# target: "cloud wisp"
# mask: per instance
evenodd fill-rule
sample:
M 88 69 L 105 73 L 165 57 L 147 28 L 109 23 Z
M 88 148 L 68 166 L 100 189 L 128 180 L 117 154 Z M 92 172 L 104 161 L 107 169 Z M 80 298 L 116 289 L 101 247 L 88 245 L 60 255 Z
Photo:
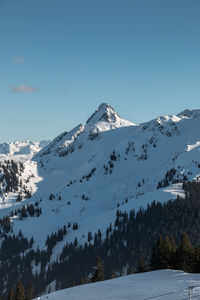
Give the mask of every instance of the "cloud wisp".
M 24 62 L 24 57 L 20 56 L 16 56 L 12 58 L 11 63 L 14 64 L 20 64 Z
M 11 87 L 11 91 L 15 93 L 30 93 L 39 92 L 39 89 L 35 87 L 27 85 L 20 85 L 16 86 L 13 86 Z

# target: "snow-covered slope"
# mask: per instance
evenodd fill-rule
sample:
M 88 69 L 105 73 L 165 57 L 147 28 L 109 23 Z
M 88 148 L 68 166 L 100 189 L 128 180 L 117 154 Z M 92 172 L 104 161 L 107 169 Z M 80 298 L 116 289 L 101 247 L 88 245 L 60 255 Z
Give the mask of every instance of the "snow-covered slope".
M 69 132 L 65 132 L 61 134 L 57 137 L 49 144 L 40 151 L 35 157 L 37 159 L 44 156 L 50 157 L 52 155 L 65 156 L 69 153 L 71 153 L 74 151 L 74 147 L 77 146 L 81 150 L 82 145 L 80 140 L 87 142 L 87 140 L 97 140 L 101 137 L 101 133 L 107 131 L 122 127 L 134 126 L 136 125 L 124 119 L 120 118 L 118 114 L 114 110 L 111 106 L 103 102 L 99 107 L 90 117 L 87 121 L 85 125 L 81 124 L 76 127 Z M 79 140 L 76 146 L 74 142 L 78 139 Z M 79 139 L 78 138 L 80 135 L 82 136 Z
M 178 195 L 184 196 L 182 185 L 183 180 L 199 179 L 200 173 L 200 111 L 186 111 L 176 116 L 164 116 L 142 124 L 135 124 L 120 118 L 111 106 L 103 103 L 88 120 L 85 125 L 81 124 L 70 131 L 62 133 L 40 151 L 36 153 L 32 159 L 27 160 L 23 159 L 24 170 L 19 175 L 18 181 L 22 183 L 18 190 L 5 192 L 4 186 L 1 188 L 0 201 L 0 218 L 7 216 L 14 210 L 28 204 L 38 202 L 42 212 L 38 218 L 32 217 L 20 218 L 19 216 L 11 217 L 13 231 L 17 233 L 22 230 L 23 235 L 29 239 L 34 236 L 33 248 L 45 249 L 45 243 L 47 235 L 57 231 L 69 223 L 78 223 L 78 230 L 73 230 L 72 226 L 68 228 L 68 232 L 63 241 L 56 244 L 50 260 L 54 261 L 65 244 L 72 241 L 77 237 L 78 243 L 83 244 L 87 241 L 87 234 L 90 230 L 94 234 L 100 228 L 104 238 L 106 229 L 115 219 L 117 209 L 129 212 L 133 207 L 136 211 L 141 207 L 145 207 L 154 200 L 164 202 L 174 198 Z M 22 197 L 22 201 L 17 201 L 21 192 L 24 196 L 27 188 L 31 193 L 31 198 Z M 18 162 L 22 159 L 22 155 Z
M 184 112 L 176 116 L 164 116 L 142 124 L 135 124 L 120 118 L 111 106 L 103 103 L 88 120 L 85 125 L 81 124 L 70 131 L 62 133 L 40 151 L 36 153 L 31 161 L 24 162 L 26 168 L 32 170 L 33 176 L 29 178 L 29 184 L 32 188 L 32 198 L 15 203 L 18 194 L 6 194 L 0 206 L 0 217 L 7 215 L 12 209 L 26 204 L 41 199 L 40 205 L 43 212 L 36 222 L 32 217 L 21 220 L 14 218 L 13 223 L 14 230 L 22 229 L 23 234 L 28 237 L 35 236 L 35 246 L 43 247 L 48 234 L 59 229 L 67 223 L 78 222 L 78 231 L 70 229 L 63 242 L 56 246 L 54 252 L 56 256 L 66 241 L 73 241 L 76 236 L 81 244 L 85 242 L 88 231 L 96 232 L 99 228 L 104 232 L 111 222 L 114 222 L 117 209 L 129 211 L 133 209 L 138 210 L 141 206 L 145 207 L 153 200 L 164 202 L 174 198 L 178 195 L 185 196 L 181 187 L 184 179 L 198 178 L 200 174 L 200 115 L 197 110 Z M 43 228 L 42 233 L 38 228 Z
M 133 208 L 137 212 L 141 207 L 146 208 L 148 204 L 154 201 L 163 203 L 178 196 L 184 197 L 182 186 L 183 180 L 199 180 L 200 176 L 200 110 L 184 111 L 178 115 L 159 117 L 143 124 L 135 124 L 120 118 L 111 106 L 103 103 L 92 115 L 85 124 L 80 124 L 70 131 L 61 134 L 35 154 L 14 155 L 19 152 L 25 153 L 18 148 L 0 156 L 0 221 L 7 216 L 11 223 L 11 231 L 5 234 L 18 234 L 20 230 L 25 238 L 29 240 L 34 236 L 33 249 L 47 250 L 47 236 L 62 229 L 67 227 L 67 233 L 53 245 L 47 266 L 58 260 L 64 246 L 77 238 L 77 243 L 84 245 L 88 240 L 88 232 L 92 232 L 92 237 L 100 229 L 103 240 L 106 236 L 106 230 L 110 225 L 115 223 L 117 210 L 129 213 Z M 33 261 L 32 272 L 40 273 L 40 266 L 35 266 Z M 27 213 L 27 209 L 34 209 L 35 213 Z
M 17 141 L 9 143 L 4 143 L 0 144 L 0 209 L 8 207 L 15 207 L 17 198 L 24 199 L 28 196 L 29 197 L 37 190 L 36 183 L 41 180 L 37 172 L 37 163 L 31 160 L 34 154 L 41 150 L 43 147 L 47 146 L 50 141 L 33 142 L 29 140 L 24 141 Z
M 113 300 L 130 300 L 134 299 L 141 300 L 149 299 L 177 300 L 190 299 L 188 287 L 194 287 L 191 291 L 191 298 L 200 299 L 200 274 L 189 274 L 181 271 L 169 270 L 161 270 L 157 271 L 144 273 L 131 275 L 101 282 L 73 287 L 36 298 L 39 300 L 71 300 L 69 299 L 78 300 L 95 300 L 106 300 L 104 299 Z

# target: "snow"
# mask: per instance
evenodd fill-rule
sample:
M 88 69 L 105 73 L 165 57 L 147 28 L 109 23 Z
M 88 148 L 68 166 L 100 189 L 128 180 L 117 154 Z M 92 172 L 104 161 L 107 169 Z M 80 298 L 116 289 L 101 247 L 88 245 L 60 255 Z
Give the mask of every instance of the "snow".
M 50 141 L 31 142 L 33 141 L 27 140 L 25 141 L 17 141 L 9 143 L 5 142 L 1 144 L 0 145 L 0 154 L 9 155 L 18 155 L 29 154 L 33 154 L 39 151 L 42 147 L 46 146 L 49 142 Z
M 81 124 L 70 131 L 62 133 L 46 146 L 35 154 L 16 155 L 13 149 L 8 155 L 0 154 L 0 160 L 11 159 L 24 162 L 25 170 L 23 176 L 24 181 L 33 173 L 28 185 L 32 192 L 33 196 L 20 202 L 16 202 L 16 194 L 10 194 L 0 197 L 0 219 L 12 210 L 37 201 L 43 213 L 38 217 L 30 217 L 22 219 L 16 218 L 12 220 L 14 232 L 18 233 L 20 229 L 25 237 L 29 238 L 34 237 L 34 248 L 44 248 L 47 235 L 57 231 L 65 225 L 76 222 L 78 223 L 78 230 L 69 229 L 63 241 L 54 246 L 51 262 L 55 260 L 66 243 L 73 241 L 76 236 L 80 245 L 87 241 L 87 234 L 90 230 L 94 234 L 100 228 L 104 238 L 106 229 L 110 224 L 115 222 L 116 211 L 119 210 L 128 212 L 134 208 L 136 212 L 141 208 L 145 208 L 153 201 L 164 203 L 179 196 L 184 198 L 184 193 L 181 183 L 174 183 L 170 182 L 168 187 L 157 189 L 158 182 L 164 179 L 166 173 L 174 167 L 177 171 L 175 177 L 180 179 L 187 175 L 188 180 L 198 179 L 200 175 L 200 129 L 200 117 L 195 112 L 195 117 L 168 116 L 160 117 L 149 122 L 137 125 L 119 117 L 112 107 L 103 103 L 88 120 L 85 125 Z M 51 193 L 56 197 L 52 200 L 48 200 Z M 110 160 L 114 150 L 116 159 Z M 114 167 L 110 168 L 109 161 L 111 161 Z M 93 169 L 92 176 L 87 177 Z M 83 193 L 87 199 L 83 200 Z
M 38 188 L 38 184 L 42 179 L 43 178 L 39 176 L 36 162 L 29 160 L 27 160 L 27 155 L 19 155 L 15 161 L 23 161 L 25 169 L 24 172 L 21 177 L 23 183 L 26 182 L 27 188 L 30 192 L 34 194 L 37 190 Z M 14 210 L 20 207 L 25 204 L 27 200 L 19 202 L 15 202 L 18 195 L 18 192 L 15 193 L 11 193 L 7 194 L 2 198 L 0 196 L 0 218 L 5 215 L 5 212 L 8 213 L 8 211 Z M 7 159 L 12 159 L 13 156 L 7 156 Z M 30 179 L 28 183 L 27 179 Z M 0 155 L 0 160 L 2 159 Z
M 39 297 L 35 299 L 42 300 L 66 300 L 70 299 L 77 300 L 95 300 L 117 300 L 115 299 L 124 300 L 122 299 L 131 300 L 135 299 L 140 300 L 144 300 L 152 297 L 152 299 L 174 300 L 189 299 L 188 294 L 188 287 L 198 286 L 191 291 L 192 300 L 194 296 L 200 295 L 200 274 L 189 274 L 181 271 L 171 270 L 161 270 L 157 271 L 143 273 L 131 275 L 96 283 L 83 285 L 63 290 Z
M 200 147 L 198 146 L 200 146 L 200 142 L 199 141 L 194 144 L 192 145 L 187 145 L 186 151 L 190 151 L 198 147 L 198 151 Z
M 135 124 L 119 117 L 119 116 L 116 112 L 111 106 L 106 103 L 102 103 L 99 107 L 91 116 L 88 120 L 87 119 L 86 125 L 90 127 L 93 126 L 98 126 L 99 123 L 99 129 L 103 131 L 108 130 L 108 129 L 105 129 L 106 123 L 109 129 L 116 128 L 127 126 L 134 126 Z M 103 128 L 101 127 L 101 123 L 103 123 Z
M 184 118 L 182 117 L 190 118 L 199 117 L 200 115 L 200 110 L 196 109 L 192 110 L 185 109 L 187 110 L 185 110 L 177 115 L 179 117 Z

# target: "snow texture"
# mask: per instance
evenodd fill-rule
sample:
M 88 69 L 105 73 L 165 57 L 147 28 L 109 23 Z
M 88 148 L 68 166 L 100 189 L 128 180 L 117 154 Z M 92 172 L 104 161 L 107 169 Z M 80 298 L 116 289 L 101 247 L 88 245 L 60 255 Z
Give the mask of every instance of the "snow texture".
M 34 154 L 40 150 L 50 142 L 51 141 L 47 141 L 33 142 L 29 140 L 25 140 L 27 141 L 17 141 L 9 143 L 7 142 L 0 144 L 0 155 L 4 154 L 5 155 L 19 155 L 30 154 Z
M 154 201 L 163 203 L 178 196 L 184 197 L 184 192 L 182 188 L 183 179 L 194 180 L 199 180 L 200 176 L 200 114 L 196 111 L 185 112 L 178 115 L 161 117 L 142 124 L 135 124 L 121 118 L 110 105 L 103 103 L 88 120 L 85 125 L 81 124 L 70 131 L 61 134 L 44 147 L 40 151 L 33 155 L 19 147 L 8 151 L 8 155 L 0 154 L 0 160 L 13 159 L 24 164 L 25 169 L 22 175 L 24 183 L 29 178 L 28 186 L 32 193 L 32 197 L 16 203 L 17 193 L 10 193 L 0 196 L 0 218 L 7 215 L 14 210 L 31 203 L 39 202 L 39 206 L 42 210 L 42 214 L 38 217 L 18 218 L 12 218 L 13 230 L 16 234 L 21 230 L 24 236 L 28 238 L 34 237 L 34 248 L 44 249 L 47 235 L 57 231 L 65 225 L 76 222 L 78 223 L 78 231 L 68 227 L 68 232 L 63 241 L 59 243 L 54 247 L 51 261 L 54 261 L 61 251 L 66 242 L 71 242 L 77 237 L 79 244 L 84 244 L 87 240 L 87 234 L 90 230 L 93 234 L 100 229 L 104 238 L 106 229 L 110 224 L 115 222 L 116 211 L 119 210 L 128 212 L 133 209 L 137 212 L 141 207 L 146 208 L 148 204 Z M 172 177 L 168 179 L 167 184 L 162 184 L 172 169 L 176 170 Z M 19 152 L 28 154 L 14 155 Z M 54 197 L 49 200 L 50 193 Z M 162 183 L 158 188 L 158 182 Z
M 126 276 L 115 279 L 70 288 L 56 292 L 36 298 L 35 300 L 72 300 L 86 300 L 124 300 L 145 300 L 149 299 L 154 300 L 158 299 L 167 300 L 185 300 L 189 299 L 189 292 L 188 287 L 197 286 L 191 290 L 192 299 L 200 299 L 200 274 L 189 274 L 181 271 L 169 270 L 160 270 L 156 271 L 143 273 Z

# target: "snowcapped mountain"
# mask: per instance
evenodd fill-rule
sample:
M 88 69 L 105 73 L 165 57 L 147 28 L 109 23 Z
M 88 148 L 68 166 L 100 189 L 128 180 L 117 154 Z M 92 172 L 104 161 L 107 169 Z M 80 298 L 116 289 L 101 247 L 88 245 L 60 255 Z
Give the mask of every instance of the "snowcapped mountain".
M 198 180 L 200 176 L 200 110 L 185 111 L 177 115 L 160 117 L 141 124 L 135 124 L 121 118 L 110 105 L 103 103 L 91 116 L 85 124 L 80 124 L 70 131 L 62 133 L 39 151 L 35 151 L 42 145 L 28 142 L 22 146 L 15 144 L 10 145 L 10 150 L 1 150 L 2 152 L 16 154 L 27 152 L 35 153 L 32 158 L 16 158 L 16 163 L 2 161 L 0 167 L 0 219 L 9 218 L 12 232 L 16 234 L 21 230 L 24 237 L 30 240 L 33 235 L 34 241 L 31 247 L 35 249 L 46 250 L 49 240 L 48 236 L 67 225 L 67 233 L 54 244 L 50 254 L 49 263 L 57 261 L 64 244 L 76 241 L 80 245 L 84 245 L 88 240 L 88 231 L 93 235 L 100 229 L 103 240 L 106 236 L 106 232 L 110 224 L 114 224 L 117 210 L 129 212 L 133 209 L 137 212 L 141 207 L 145 208 L 153 201 L 164 203 L 179 196 L 185 196 L 182 184 L 185 180 Z M 32 272 L 36 273 L 40 272 L 40 266 L 33 263 Z M 33 205 L 37 210 L 33 211 Z M 95 242 L 92 238 L 90 243 Z
M 134 126 L 136 125 L 126 120 L 119 117 L 119 116 L 111 106 L 103 102 L 99 107 L 90 117 L 87 121 L 86 125 L 80 124 L 69 132 L 65 132 L 57 137 L 49 144 L 45 147 L 35 156 L 36 160 L 45 155 L 49 157 L 52 152 L 56 155 L 60 156 L 65 156 L 69 153 L 74 152 L 75 142 L 81 134 L 81 140 L 94 140 L 100 138 L 102 132 L 113 130 L 121 127 Z M 79 141 L 78 148 L 80 149 L 82 146 Z
M 114 220 L 117 208 L 128 211 L 133 208 L 137 210 L 141 207 L 145 207 L 153 200 L 164 202 L 174 198 L 178 195 L 185 196 L 181 187 L 184 179 L 192 180 L 200 175 L 199 163 L 200 139 L 200 110 L 185 111 L 177 116 L 164 116 L 142 124 L 135 124 L 120 118 L 110 105 L 103 102 L 88 120 L 85 125 L 81 124 L 70 131 L 62 133 L 33 156 L 32 160 L 24 162 L 24 174 L 22 180 L 25 184 L 28 176 L 28 182 L 32 197 L 16 203 L 19 192 L 24 195 L 24 189 L 4 194 L 4 199 L 0 208 L 0 217 L 8 214 L 15 206 L 19 207 L 42 198 L 41 206 L 43 213 L 38 219 L 36 224 L 32 227 L 34 220 L 28 218 L 22 221 L 17 218 L 13 219 L 13 228 L 17 230 L 21 229 L 26 237 L 35 236 L 35 246 L 44 247 L 46 236 L 62 227 L 68 222 L 72 223 L 78 222 L 80 228 L 76 231 L 71 230 L 62 244 L 77 237 L 80 243 L 84 243 L 86 239 L 85 232 L 91 231 L 95 233 L 100 227 L 103 231 Z M 38 230 L 42 227 L 43 231 L 38 234 Z M 32 172 L 32 176 L 26 175 Z M 60 250 L 63 245 L 59 245 Z
M 27 141 L 17 141 L 8 143 L 6 142 L 0 144 L 0 156 L 1 154 L 8 155 L 18 155 L 33 154 L 39 151 L 40 150 L 50 142 L 51 141 L 47 141 L 33 142 L 29 140 L 25 140 Z

